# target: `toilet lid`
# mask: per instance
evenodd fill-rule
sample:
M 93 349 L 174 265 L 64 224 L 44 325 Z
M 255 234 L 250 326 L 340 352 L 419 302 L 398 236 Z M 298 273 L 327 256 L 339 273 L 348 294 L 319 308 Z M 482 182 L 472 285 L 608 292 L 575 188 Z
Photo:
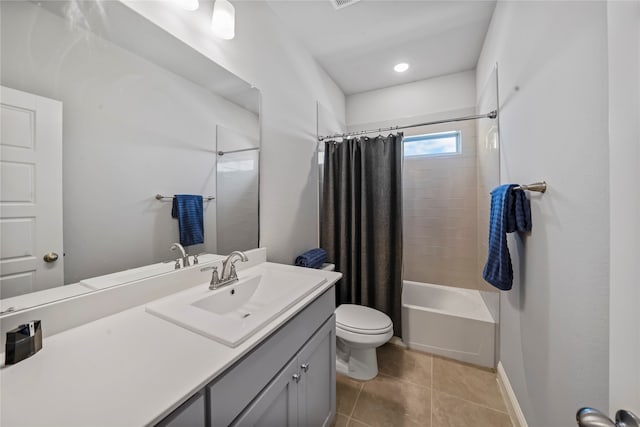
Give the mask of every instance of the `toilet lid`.
M 335 310 L 336 320 L 336 326 L 342 329 L 356 333 L 370 334 L 385 333 L 392 327 L 392 321 L 387 315 L 377 310 L 363 306 L 351 304 L 342 304 Z

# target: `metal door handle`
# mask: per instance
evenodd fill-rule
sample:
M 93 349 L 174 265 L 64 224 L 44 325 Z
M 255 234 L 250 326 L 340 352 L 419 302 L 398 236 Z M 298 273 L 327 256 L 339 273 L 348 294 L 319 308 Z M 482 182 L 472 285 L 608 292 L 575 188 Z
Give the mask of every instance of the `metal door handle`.
M 632 411 L 620 410 L 616 412 L 616 422 L 613 421 L 600 411 L 593 408 L 586 407 L 579 410 L 576 415 L 576 419 L 579 427 L 640 427 L 640 419 Z
M 308 363 L 305 363 L 300 366 L 303 372 L 307 373 L 310 367 Z
M 292 376 L 293 380 L 297 383 L 299 382 L 301 377 L 300 374 L 297 373 Z
M 626 410 L 618 410 L 616 414 L 616 426 L 621 427 L 640 427 L 640 419 L 637 415 L 630 411 Z
M 44 255 L 43 260 L 48 263 L 50 263 L 55 262 L 58 258 L 58 254 L 54 252 L 49 252 Z

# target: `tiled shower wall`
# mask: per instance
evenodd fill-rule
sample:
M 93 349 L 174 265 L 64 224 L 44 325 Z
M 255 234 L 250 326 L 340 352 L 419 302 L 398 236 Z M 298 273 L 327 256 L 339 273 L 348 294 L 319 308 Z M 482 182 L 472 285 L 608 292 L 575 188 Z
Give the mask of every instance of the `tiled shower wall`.
M 458 287 L 478 289 L 480 279 L 477 257 L 477 177 L 476 154 L 476 127 L 474 121 L 411 129 L 405 132 L 406 136 L 457 130 L 461 132 L 461 154 L 450 155 L 410 157 L 404 159 L 403 191 L 404 257 L 404 279 L 409 280 Z M 448 117 L 476 114 L 473 109 L 449 112 Z

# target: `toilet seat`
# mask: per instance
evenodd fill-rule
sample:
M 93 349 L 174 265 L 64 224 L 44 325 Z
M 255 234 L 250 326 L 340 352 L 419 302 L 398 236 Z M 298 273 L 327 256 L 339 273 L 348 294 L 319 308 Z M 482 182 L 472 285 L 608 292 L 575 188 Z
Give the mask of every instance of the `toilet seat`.
M 391 319 L 385 314 L 377 310 L 368 307 L 351 304 L 342 304 L 335 310 L 336 320 L 336 328 L 355 334 L 374 335 L 385 335 L 392 331 L 393 325 Z
M 378 335 L 385 334 L 391 330 L 392 326 L 382 329 L 375 330 L 355 328 L 353 327 L 347 327 L 343 325 L 336 323 L 336 328 L 349 332 L 356 334 L 371 335 Z

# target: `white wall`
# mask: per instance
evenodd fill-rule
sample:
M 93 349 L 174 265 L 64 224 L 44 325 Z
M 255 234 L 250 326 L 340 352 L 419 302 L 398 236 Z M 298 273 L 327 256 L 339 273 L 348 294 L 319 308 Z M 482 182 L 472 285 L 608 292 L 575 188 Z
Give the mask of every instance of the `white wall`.
M 181 39 L 186 41 L 230 71 L 259 88 L 262 94 L 262 140 L 260 189 L 261 245 L 269 247 L 269 261 L 292 263 L 299 253 L 317 246 L 318 200 L 317 196 L 318 180 L 316 150 L 316 101 L 320 103 L 340 119 L 345 115 L 344 95 L 313 58 L 287 31 L 284 25 L 263 1 L 236 1 L 236 37 L 229 41 L 218 40 L 212 36 L 206 23 L 203 28 L 180 25 L 155 2 L 132 2 L 131 6 Z
M 410 118 L 475 107 L 476 103 L 475 94 L 475 71 L 468 71 L 395 86 L 387 88 L 355 94 L 347 96 L 346 105 L 346 123 L 351 128 L 361 128 L 366 124 L 375 124 L 403 118 Z
M 2 85 L 63 101 L 63 169 L 65 280 L 68 284 L 85 278 L 170 259 L 176 256 L 168 250 L 172 242 L 178 241 L 177 221 L 171 218 L 171 202 L 157 201 L 153 196 L 157 193 L 168 195 L 187 193 L 215 196 L 216 123 L 257 136 L 259 131 L 255 115 L 192 83 L 79 28 L 72 28 L 61 18 L 29 2 L 2 2 Z M 192 253 L 216 251 L 216 202 L 205 202 L 205 244 L 191 248 Z
M 640 177 L 640 59 L 640 2 L 608 1 L 607 6 L 608 19 L 609 77 L 609 92 L 610 204 L 611 228 L 610 243 L 611 247 L 610 300 L 610 397 L 609 412 L 612 416 L 618 409 L 629 409 L 640 415 L 640 324 L 637 316 L 640 303 L 640 265 L 637 258 L 640 253 L 640 193 L 637 188 Z
M 607 23 L 606 4 L 601 2 L 498 2 L 477 68 L 477 85 L 485 81 L 497 61 L 500 75 L 501 179 L 503 183 L 525 183 L 545 179 L 550 187 L 545 195 L 530 193 L 533 223 L 532 235 L 523 239 L 511 235 L 509 239 L 515 277 L 513 290 L 501 294 L 500 315 L 500 358 L 529 425 L 536 427 L 575 425 L 575 411 L 584 405 L 606 409 L 608 404 L 609 199 L 607 61 Z

